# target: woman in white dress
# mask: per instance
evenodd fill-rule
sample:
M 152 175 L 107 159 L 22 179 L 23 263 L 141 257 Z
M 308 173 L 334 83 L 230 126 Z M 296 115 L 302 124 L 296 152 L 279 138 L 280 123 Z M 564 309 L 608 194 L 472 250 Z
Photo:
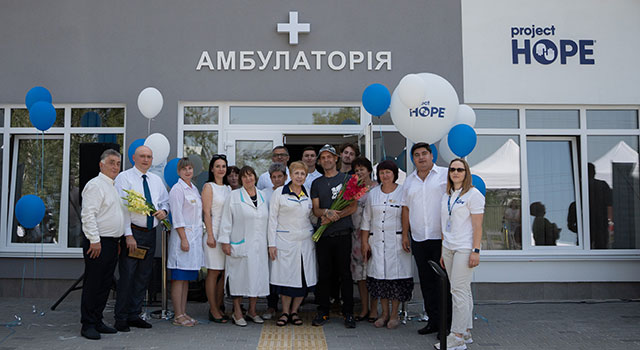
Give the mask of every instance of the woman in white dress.
M 209 304 L 209 309 L 208 316 L 210 321 L 218 323 L 228 323 L 228 318 L 221 310 L 220 306 L 223 305 L 224 289 L 224 281 L 225 255 L 222 250 L 221 245 L 217 243 L 219 233 L 220 221 L 225 200 L 231 191 L 231 189 L 227 181 L 227 160 L 225 155 L 221 154 L 214 154 L 209 165 L 209 176 L 208 181 L 204 186 L 202 192 L 203 210 L 203 214 L 206 231 L 206 239 L 203 240 L 204 260 L 207 271 L 207 276 L 205 282 L 206 293 Z
M 361 227 L 362 233 L 362 255 L 368 261 L 367 272 L 368 276 L 367 287 L 372 298 L 379 298 L 382 306 L 382 313 L 373 325 L 378 328 L 385 326 L 391 330 L 399 326 L 398 310 L 400 302 L 405 302 L 411 299 L 413 288 L 411 254 L 403 250 L 402 243 L 402 230 L 401 207 L 403 193 L 402 186 L 396 183 L 399 171 L 394 161 L 386 160 L 377 165 L 377 177 L 381 185 L 371 190 L 368 196 Z M 389 300 L 393 306 L 389 311 Z
M 173 325 L 192 327 L 196 324 L 195 320 L 186 314 L 186 306 L 189 281 L 197 280 L 199 271 L 203 264 L 202 239 L 202 201 L 197 188 L 191 181 L 193 177 L 193 164 L 189 158 L 183 158 L 178 162 L 177 169 L 180 179 L 172 188 L 169 194 L 169 202 L 172 214 L 173 227 L 169 237 L 167 267 L 171 273 L 171 293 L 175 316 Z
M 228 293 L 233 299 L 234 308 L 232 319 L 235 325 L 245 327 L 247 323 L 243 316 L 241 308 L 242 296 L 249 297 L 249 307 L 245 317 L 256 323 L 263 323 L 262 318 L 257 315 L 256 308 L 257 297 L 267 296 L 269 292 L 269 278 L 267 240 L 268 208 L 263 195 L 255 186 L 257 177 L 254 169 L 249 166 L 244 166 L 240 171 L 240 178 L 242 187 L 231 192 L 224 204 L 218 241 L 222 246 L 223 251 L 226 255 L 226 285 Z
M 313 230 L 311 223 L 312 207 L 311 200 L 304 186 L 304 182 L 307 175 L 307 166 L 299 160 L 289 165 L 291 180 L 287 185 L 276 188 L 271 198 L 268 231 L 269 254 L 272 261 L 271 268 L 271 283 L 275 288 L 275 292 L 281 296 L 282 304 L 282 313 L 275 325 L 284 326 L 289 322 L 295 325 L 302 325 L 303 321 L 298 314 L 298 310 L 305 296 L 317 283 L 315 246 L 312 240 Z
M 362 255 L 361 238 L 361 232 L 360 228 L 366 202 L 368 196 L 368 192 L 358 200 L 358 204 L 356 212 L 352 214 L 352 218 L 354 229 L 352 233 L 351 269 L 353 280 L 357 283 L 362 306 L 360 314 L 354 318 L 358 321 L 368 320 L 370 322 L 374 322 L 377 318 L 377 299 L 369 298 L 369 294 L 366 283 L 367 278 L 366 263 Z M 358 178 L 363 180 L 369 191 L 378 185 L 372 178 L 373 167 L 370 161 L 364 157 L 359 157 L 353 161 L 352 166 Z
M 472 343 L 471 332 L 473 320 L 473 301 L 471 289 L 471 282 L 474 268 L 479 265 L 479 259 L 482 234 L 482 227 L 485 199 L 481 192 L 472 185 L 472 175 L 468 164 L 464 159 L 458 158 L 450 161 L 447 182 L 447 189 L 441 200 L 442 253 L 439 265 L 446 269 L 450 284 L 450 289 L 452 297 L 452 311 L 451 332 L 447 337 L 447 349 L 461 350 L 466 349 L 466 343 Z M 440 343 L 435 344 L 436 349 L 440 349 Z

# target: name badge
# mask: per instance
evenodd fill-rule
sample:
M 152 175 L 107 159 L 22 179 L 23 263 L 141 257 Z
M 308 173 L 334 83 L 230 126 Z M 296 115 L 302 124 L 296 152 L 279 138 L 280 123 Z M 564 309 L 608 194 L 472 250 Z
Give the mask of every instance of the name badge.
M 451 219 L 450 216 L 447 220 L 446 224 L 446 228 L 445 231 L 447 232 L 451 232 L 451 228 L 452 222 L 451 224 Z

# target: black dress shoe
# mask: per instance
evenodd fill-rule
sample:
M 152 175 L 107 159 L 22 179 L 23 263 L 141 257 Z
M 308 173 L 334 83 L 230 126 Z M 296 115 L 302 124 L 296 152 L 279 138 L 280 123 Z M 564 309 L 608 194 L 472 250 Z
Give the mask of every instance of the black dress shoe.
M 418 333 L 422 335 L 424 335 L 438 332 L 439 328 L 434 324 L 430 323 L 429 322 L 426 326 L 418 330 Z
M 116 320 L 114 327 L 117 331 L 122 332 L 129 332 L 130 330 L 130 328 L 127 322 L 128 321 Z
M 112 334 L 117 333 L 117 330 L 114 328 L 108 326 L 102 322 L 101 322 L 95 326 L 95 328 L 99 333 L 106 334 Z
M 101 337 L 99 332 L 97 331 L 95 327 L 83 327 L 81 330 L 81 335 L 86 338 L 92 340 L 99 340 Z
M 346 314 L 344 318 L 344 324 L 346 328 L 356 328 L 356 322 L 353 315 L 351 314 Z
M 152 325 L 144 320 L 140 318 L 135 318 L 137 319 L 128 320 L 127 322 L 130 327 L 142 328 L 149 329 L 147 328 L 152 328 Z

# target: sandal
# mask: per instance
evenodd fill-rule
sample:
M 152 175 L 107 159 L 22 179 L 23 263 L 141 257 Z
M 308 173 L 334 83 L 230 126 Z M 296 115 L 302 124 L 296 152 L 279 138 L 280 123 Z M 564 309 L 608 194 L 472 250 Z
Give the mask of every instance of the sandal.
M 289 323 L 290 319 L 290 315 L 287 313 L 282 313 L 278 320 L 276 321 L 276 325 L 280 327 L 282 327 Z
M 188 318 L 185 314 L 181 314 L 181 315 L 176 316 L 172 322 L 173 325 L 187 327 L 193 327 L 194 325 L 190 318 Z M 182 318 L 184 320 L 180 321 L 178 320 Z
M 184 316 L 190 320 L 193 325 L 199 324 L 199 322 L 197 320 L 186 314 L 182 315 Z
M 226 314 L 225 316 L 223 313 L 223 316 L 219 318 L 215 318 L 211 312 L 212 311 L 209 311 L 208 316 L 209 320 L 215 323 L 221 323 L 223 324 L 228 323 L 228 318 L 225 319 Z
M 363 320 L 368 320 L 369 318 L 370 311 L 369 313 L 368 311 L 365 315 L 361 316 L 359 315 L 354 318 L 356 322 L 365 321 Z
M 303 324 L 303 320 L 298 316 L 298 313 L 291 313 L 290 318 L 290 323 L 296 326 L 299 326 Z
M 370 323 L 374 323 L 377 319 L 377 315 L 374 316 L 370 315 L 369 316 L 367 319 L 368 322 Z

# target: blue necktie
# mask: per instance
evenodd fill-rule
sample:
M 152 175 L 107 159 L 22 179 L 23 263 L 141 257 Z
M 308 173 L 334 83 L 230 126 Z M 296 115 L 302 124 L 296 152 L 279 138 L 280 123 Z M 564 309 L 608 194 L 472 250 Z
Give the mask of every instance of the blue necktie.
M 147 175 L 145 173 L 143 176 L 142 174 L 143 182 L 143 186 L 145 198 L 148 203 L 152 204 L 152 199 L 147 179 Z M 154 220 L 153 216 L 147 216 L 147 229 L 152 229 L 153 227 Z

